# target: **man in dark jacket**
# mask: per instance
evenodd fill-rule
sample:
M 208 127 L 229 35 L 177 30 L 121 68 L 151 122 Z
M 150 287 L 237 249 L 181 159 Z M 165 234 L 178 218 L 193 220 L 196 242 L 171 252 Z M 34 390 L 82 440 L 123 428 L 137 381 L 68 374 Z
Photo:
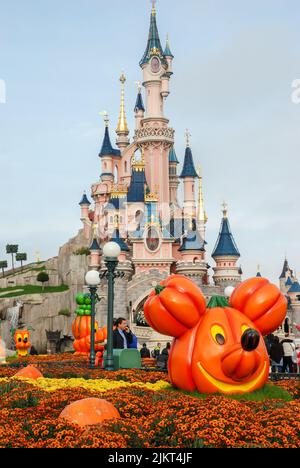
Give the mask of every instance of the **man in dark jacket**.
M 283 348 L 282 343 L 280 343 L 278 336 L 274 336 L 274 338 L 270 348 L 270 355 L 272 372 L 275 373 L 276 371 L 281 372 L 282 368 L 283 354 Z
M 133 338 L 131 331 L 128 328 L 126 321 L 126 319 L 122 318 L 118 318 L 116 322 L 116 328 L 113 332 L 113 348 L 116 349 L 127 349 L 132 342 Z
M 147 347 L 146 343 L 143 343 L 143 346 L 141 350 L 140 349 L 141 358 L 150 358 L 150 351 Z

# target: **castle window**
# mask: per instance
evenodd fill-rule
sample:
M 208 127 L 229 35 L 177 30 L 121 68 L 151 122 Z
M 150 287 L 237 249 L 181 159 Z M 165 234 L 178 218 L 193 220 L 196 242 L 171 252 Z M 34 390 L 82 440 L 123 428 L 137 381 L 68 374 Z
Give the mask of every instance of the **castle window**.
M 127 161 L 125 161 L 124 164 L 124 170 L 126 174 L 127 172 Z

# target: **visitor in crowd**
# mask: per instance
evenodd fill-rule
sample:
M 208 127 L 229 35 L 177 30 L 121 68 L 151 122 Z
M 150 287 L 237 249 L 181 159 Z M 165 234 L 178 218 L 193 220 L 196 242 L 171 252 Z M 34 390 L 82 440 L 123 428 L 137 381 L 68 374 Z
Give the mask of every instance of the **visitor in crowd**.
M 125 330 L 127 333 L 131 333 L 132 337 L 132 341 L 133 342 L 129 343 L 128 348 L 131 349 L 137 349 L 138 347 L 138 340 L 136 336 L 130 329 L 128 326 L 125 329 Z
M 148 358 L 152 357 L 150 355 L 150 351 L 147 347 L 146 343 L 143 343 L 143 345 L 140 351 L 141 356 L 142 360 L 144 358 Z
M 128 327 L 127 323 L 125 319 L 121 317 L 116 320 L 116 328 L 113 332 L 113 348 L 116 349 L 127 349 L 132 342 L 133 338 L 132 334 Z
M 283 348 L 283 363 L 282 372 L 285 373 L 288 366 L 288 371 L 289 373 L 293 373 L 293 359 L 292 359 L 296 348 L 295 344 L 293 340 L 289 338 L 289 333 L 285 333 L 285 339 L 281 341 Z
M 116 322 L 117 324 L 117 319 L 113 319 L 113 331 L 116 330 L 117 326 L 117 325 Z
M 38 352 L 34 346 L 32 344 L 30 351 L 30 355 L 34 356 L 32 355 L 38 355 Z
M 169 356 L 170 349 L 171 347 L 170 343 L 167 343 L 166 348 L 163 349 L 161 354 L 160 355 L 157 360 L 157 366 L 162 369 L 164 370 L 167 369 L 168 360 Z
M 270 354 L 269 352 L 271 364 L 271 369 L 273 373 L 278 372 L 282 372 L 283 358 L 283 346 L 281 342 L 280 344 L 279 337 L 275 336 L 274 336 L 272 344 L 271 342 L 270 350 Z
M 295 343 L 295 350 L 292 357 L 293 365 L 293 373 L 298 373 L 298 347 Z
M 158 359 L 158 358 L 160 355 L 161 348 L 161 344 L 159 343 L 158 343 L 157 344 L 154 349 L 153 349 L 151 354 L 153 358 Z

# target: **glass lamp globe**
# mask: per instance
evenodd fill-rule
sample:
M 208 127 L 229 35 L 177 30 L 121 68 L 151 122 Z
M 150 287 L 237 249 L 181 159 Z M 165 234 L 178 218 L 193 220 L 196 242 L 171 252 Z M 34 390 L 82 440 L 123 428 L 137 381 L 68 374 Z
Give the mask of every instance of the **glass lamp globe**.
M 115 242 L 109 242 L 105 244 L 103 248 L 103 256 L 107 258 L 113 258 L 117 259 L 121 253 L 121 249 L 119 245 Z
M 227 286 L 224 291 L 224 293 L 225 297 L 226 297 L 230 298 L 235 288 L 232 286 Z
M 88 286 L 95 287 L 99 285 L 100 283 L 100 279 L 99 272 L 94 270 L 92 270 L 88 272 L 85 277 L 85 281 Z

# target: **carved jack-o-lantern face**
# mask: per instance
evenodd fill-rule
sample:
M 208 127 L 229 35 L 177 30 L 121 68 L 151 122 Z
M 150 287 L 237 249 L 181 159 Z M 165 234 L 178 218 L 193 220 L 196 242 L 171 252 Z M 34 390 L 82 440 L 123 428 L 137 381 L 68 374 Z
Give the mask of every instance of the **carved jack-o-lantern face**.
M 192 375 L 198 390 L 202 392 L 243 393 L 247 391 L 252 391 L 260 387 L 265 381 L 269 373 L 268 357 L 263 338 L 255 326 L 247 317 L 237 310 L 229 307 L 216 307 L 208 310 L 196 332 L 194 350 L 192 360 Z
M 28 354 L 28 350 L 31 346 L 30 339 L 30 334 L 28 330 L 16 330 L 14 337 L 15 344 L 18 354 L 18 356 L 23 357 L 27 356 Z

